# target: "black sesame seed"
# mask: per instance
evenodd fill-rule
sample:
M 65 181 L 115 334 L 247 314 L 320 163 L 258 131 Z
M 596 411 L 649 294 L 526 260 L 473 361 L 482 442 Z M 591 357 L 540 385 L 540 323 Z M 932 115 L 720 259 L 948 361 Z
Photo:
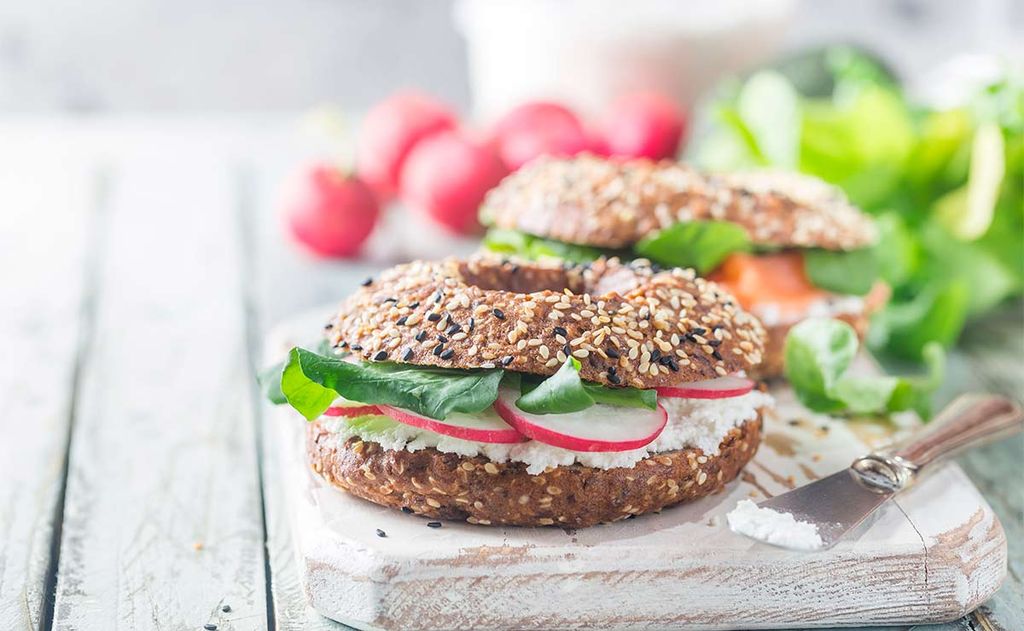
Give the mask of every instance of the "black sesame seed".
M 613 384 L 617 385 L 621 384 L 621 379 L 616 373 L 609 371 L 607 374 L 608 381 Z
M 553 328 L 553 333 L 557 335 L 560 335 L 564 337 L 568 335 L 567 330 L 561 326 L 557 326 Z
M 345 348 L 348 344 L 346 341 L 342 340 L 335 346 L 338 348 Z
M 387 535 L 385 531 L 379 528 L 375 531 L 377 536 L 381 538 L 385 538 Z
M 671 361 L 672 361 L 672 357 L 670 356 L 662 356 L 657 359 L 658 363 L 662 365 L 669 366 Z M 654 359 L 652 356 L 652 360 Z
M 447 337 L 443 334 L 439 334 L 437 337 L 438 341 L 443 344 L 448 342 L 449 341 Z
M 406 514 L 413 514 L 414 511 L 410 508 L 406 506 L 402 506 L 404 507 L 401 507 L 401 511 Z
M 687 333 L 683 336 L 685 340 L 693 343 L 696 343 L 696 339 L 694 335 L 691 333 Z
M 416 301 L 412 303 L 407 306 L 411 309 L 414 309 L 420 306 L 420 302 L 418 301 Z
M 567 342 L 563 347 L 563 351 L 566 356 L 571 356 L 572 353 L 570 345 Z
M 216 631 L 217 629 L 217 625 L 213 623 L 206 623 L 208 624 L 204 624 L 203 629 L 207 631 Z
M 667 356 L 668 360 L 667 366 L 674 372 L 678 372 L 679 368 L 678 364 L 674 357 Z
M 692 330 L 693 334 L 702 336 L 707 332 L 705 328 L 699 327 L 697 327 Z
M 713 349 L 712 356 L 717 360 L 723 360 L 722 356 L 716 348 L 714 351 Z
M 368 277 L 360 284 L 364 287 L 371 285 L 373 281 L 373 277 Z
M 387 359 L 388 353 L 383 350 L 379 350 L 373 357 L 373 361 L 383 361 Z
M 419 342 L 421 342 L 425 340 L 427 336 L 426 330 L 425 332 L 421 330 L 415 335 L 414 339 Z
M 505 316 L 504 312 L 500 309 L 495 307 L 492 311 L 493 315 L 499 319 L 500 320 L 505 320 Z
M 334 323 L 333 322 L 329 322 L 323 326 L 324 330 L 328 331 L 330 330 L 334 327 Z
M 446 360 L 452 358 L 454 354 L 454 350 L 449 348 L 440 354 L 440 358 Z
M 789 426 L 795 426 L 793 427 L 800 425 L 800 421 L 796 419 L 792 419 L 788 421 Z
M 402 357 L 403 361 L 407 361 L 411 360 L 414 355 L 414 351 L 410 348 L 405 351 Z
M 448 335 L 453 335 L 457 333 L 462 331 L 462 326 L 456 323 L 454 323 L 445 330 Z
M 435 521 L 431 521 L 426 524 L 428 527 L 433 528 L 441 528 L 442 526 L 441 522 Z
M 450 314 L 451 313 L 446 313 L 445 316 L 445 321 L 444 326 L 447 326 L 446 327 L 452 323 L 452 318 Z
M 435 294 L 434 301 L 435 303 L 439 303 L 443 298 L 444 294 L 440 291 Z
M 431 312 L 433 313 L 428 314 L 427 316 L 427 320 L 431 322 L 436 322 L 440 320 L 442 316 L 440 314 Z
M 443 350 L 443 344 L 439 344 L 437 345 L 436 345 L 432 352 L 436 356 L 440 356 Z
M 228 613 L 232 611 L 232 609 L 230 605 L 226 604 L 221 607 L 221 611 L 225 613 Z
M 722 340 L 713 339 L 708 341 L 708 345 L 709 345 L 716 348 L 720 346 L 722 342 L 720 341 Z
M 514 357 L 510 355 L 503 357 L 500 361 L 501 365 L 506 367 L 511 364 L 514 359 Z
M 608 347 L 606 350 L 606 354 L 611 358 L 616 359 L 620 359 L 620 354 L 616 349 L 612 347 Z
M 654 349 L 651 353 L 650 358 L 650 362 L 654 362 L 658 361 L 661 357 L 661 351 L 658 349 Z
M 406 324 L 407 320 L 407 316 L 403 316 L 396 321 L 396 325 L 401 326 Z
M 397 304 L 398 300 L 396 297 L 387 297 L 383 302 L 383 303 L 387 303 L 392 302 Z
M 475 319 L 472 317 L 470 317 L 468 325 L 468 331 L 472 333 L 475 327 Z
M 353 344 L 349 347 L 354 351 L 362 351 L 363 347 L 357 344 Z
M 609 365 L 608 372 L 615 374 L 613 373 L 617 373 L 617 367 L 614 365 L 610 366 Z

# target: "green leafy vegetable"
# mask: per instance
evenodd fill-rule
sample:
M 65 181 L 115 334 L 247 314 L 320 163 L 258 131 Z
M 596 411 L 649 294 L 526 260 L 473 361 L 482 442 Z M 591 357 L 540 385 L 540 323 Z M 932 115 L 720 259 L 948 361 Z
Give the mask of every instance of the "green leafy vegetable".
M 287 399 L 281 389 L 281 379 L 285 364 L 285 362 L 281 361 L 260 371 L 257 378 L 264 396 L 274 404 L 279 405 L 287 403 Z
M 893 289 L 892 300 L 877 317 L 878 331 L 872 328 L 871 348 L 919 360 L 927 343 L 953 344 L 968 320 L 979 317 L 1006 300 L 1024 293 L 1024 141 L 1024 77 L 1009 70 L 1003 79 L 964 97 L 964 106 L 931 109 L 909 101 L 893 75 L 878 60 L 847 46 L 794 57 L 767 74 L 759 71 L 743 82 L 727 81 L 713 113 L 717 124 L 694 149 L 695 160 L 711 170 L 733 170 L 761 166 L 789 167 L 795 162 L 785 148 L 797 146 L 795 167 L 841 187 L 856 205 L 877 216 L 881 239 L 875 250 L 879 272 Z M 863 290 L 867 280 L 845 273 L 859 270 L 849 265 L 824 265 L 819 260 L 807 266 L 815 283 L 838 292 L 850 282 Z M 788 104 L 787 90 L 779 82 L 788 80 L 799 95 L 795 104 Z M 783 112 L 784 125 L 764 125 L 771 112 Z M 788 118 L 794 111 L 799 121 L 794 127 Z
M 598 248 L 561 242 L 530 235 L 519 231 L 491 228 L 484 237 L 483 245 L 489 250 L 504 254 L 515 255 L 528 260 L 536 260 L 548 258 L 555 258 L 576 263 L 587 263 L 595 260 L 602 255 L 602 251 Z
M 281 374 L 280 390 L 287 402 L 309 420 L 319 417 L 338 396 L 368 404 L 384 404 L 404 408 L 432 419 L 443 419 L 453 412 L 476 413 L 488 408 L 495 401 L 504 370 L 456 370 L 399 364 L 370 362 L 355 363 L 320 355 L 301 348 L 293 348 Z
M 930 414 L 930 395 L 941 383 L 944 364 L 944 355 L 940 346 L 934 342 L 925 346 L 924 355 L 930 373 L 927 378 L 884 376 L 859 376 L 846 374 L 858 348 L 857 336 L 852 327 L 845 322 L 827 318 L 812 318 L 799 323 L 790 330 L 785 343 L 785 366 L 786 376 L 801 402 L 810 409 L 820 412 L 834 414 L 876 414 L 913 409 L 926 419 Z
M 531 384 L 524 378 L 522 395 L 516 402 L 516 406 L 526 412 L 536 414 L 561 414 L 584 410 L 598 403 L 617 406 L 646 408 L 652 410 L 657 408 L 657 395 L 655 390 L 644 390 L 632 388 L 610 388 L 598 384 L 583 382 L 579 376 L 580 361 L 570 356 L 555 374 L 536 384 Z
M 663 265 L 681 267 L 692 267 L 699 273 L 705 273 L 714 269 L 731 253 L 750 250 L 750 243 L 746 231 L 733 223 L 714 221 L 693 221 L 676 223 L 645 238 L 635 245 L 636 253 Z
M 810 281 L 816 286 L 838 294 L 861 295 L 868 293 L 879 276 L 879 265 L 873 249 L 868 248 L 849 251 L 833 251 L 821 249 L 811 249 L 804 251 L 804 268 Z

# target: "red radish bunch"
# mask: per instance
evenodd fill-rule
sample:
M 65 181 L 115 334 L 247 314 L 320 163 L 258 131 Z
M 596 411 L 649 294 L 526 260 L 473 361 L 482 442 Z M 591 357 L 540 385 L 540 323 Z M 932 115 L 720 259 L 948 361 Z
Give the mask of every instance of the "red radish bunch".
M 614 102 L 598 126 L 589 127 L 567 106 L 551 101 L 530 101 L 508 111 L 483 137 L 462 126 L 453 108 L 421 92 L 400 91 L 370 109 L 360 130 L 355 175 L 320 163 L 309 170 L 302 186 L 289 205 L 289 223 L 295 237 L 315 253 L 324 256 L 353 256 L 358 252 L 379 218 L 379 206 L 396 196 L 417 211 L 454 234 L 472 234 L 480 230 L 476 213 L 487 191 L 497 185 L 507 173 L 542 155 L 568 157 L 587 151 L 612 157 L 661 159 L 675 157 L 686 129 L 685 113 L 667 97 L 652 93 L 629 94 Z

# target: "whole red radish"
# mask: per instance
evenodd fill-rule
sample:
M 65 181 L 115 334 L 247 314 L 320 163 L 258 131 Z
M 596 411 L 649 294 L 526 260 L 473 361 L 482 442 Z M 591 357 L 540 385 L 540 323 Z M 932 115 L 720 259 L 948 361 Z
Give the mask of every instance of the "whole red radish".
M 486 192 L 498 184 L 508 171 L 488 144 L 476 141 L 461 130 L 449 130 L 432 135 L 417 144 L 408 157 L 402 171 L 400 193 L 403 200 L 450 231 L 459 234 L 468 234 L 478 231 L 477 212 Z
M 565 106 L 553 102 L 539 101 L 526 103 L 511 110 L 494 125 L 493 138 L 501 159 L 510 170 L 516 170 L 526 163 L 541 155 L 572 156 L 588 149 L 591 143 L 577 116 Z
M 684 113 L 674 101 L 658 93 L 636 93 L 622 97 L 615 102 L 605 120 L 603 138 L 609 154 L 613 156 L 638 157 L 653 159 L 671 158 L 676 156 L 685 130 L 686 122 Z
M 287 202 L 286 211 L 288 224 L 294 237 L 316 255 L 327 257 L 351 257 L 357 254 L 374 227 L 380 214 L 378 204 L 371 189 L 356 175 L 345 173 L 333 165 L 325 164 L 315 164 L 299 178 Z
M 430 96 L 416 91 L 403 91 L 394 94 L 376 105 L 367 113 L 360 130 L 357 158 L 357 172 L 377 194 L 380 200 L 385 201 L 396 194 L 402 166 L 410 150 L 421 140 L 439 131 L 454 128 L 457 124 L 456 116 L 450 107 Z

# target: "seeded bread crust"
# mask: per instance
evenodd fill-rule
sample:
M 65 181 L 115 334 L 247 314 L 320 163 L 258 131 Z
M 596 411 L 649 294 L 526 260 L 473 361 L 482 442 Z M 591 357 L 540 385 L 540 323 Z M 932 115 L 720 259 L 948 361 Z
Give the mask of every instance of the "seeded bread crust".
M 312 470 L 333 486 L 371 502 L 428 517 L 488 525 L 585 527 L 644 514 L 716 493 L 723 489 L 753 457 L 760 441 L 762 422 L 760 417 L 730 430 L 722 442 L 717 455 L 709 456 L 694 448 L 659 453 L 637 463 L 634 467 L 603 470 L 579 465 L 559 466 L 538 475 L 528 474 L 523 463 L 495 463 L 483 457 L 466 457 L 429 448 L 414 452 L 384 449 L 379 444 L 352 437 L 341 443 L 315 421 L 307 427 L 307 454 Z
M 708 220 L 730 221 L 744 228 L 754 244 L 778 247 L 812 247 L 847 251 L 872 245 L 878 237 L 870 219 L 850 204 L 840 190 L 816 178 L 793 173 L 766 171 L 720 175 L 702 173 L 673 161 L 654 162 L 649 160 L 612 161 L 588 155 L 567 159 L 539 158 L 504 179 L 483 201 L 480 220 L 485 224 L 561 241 L 614 249 L 630 246 L 652 233 L 681 221 Z
M 692 270 L 657 271 L 644 262 L 621 263 L 616 259 L 603 259 L 586 266 L 570 267 L 537 263 L 515 263 L 482 257 L 468 260 L 420 261 L 398 266 L 369 281 L 344 303 L 337 317 L 327 325 L 328 340 L 336 347 L 346 349 L 369 361 L 384 361 L 463 369 L 504 367 L 515 371 L 543 375 L 554 374 L 570 354 L 580 360 L 582 379 L 607 385 L 646 388 L 703 380 L 751 369 L 762 361 L 764 331 L 758 320 L 740 309 L 730 294 L 716 284 L 694 276 Z

